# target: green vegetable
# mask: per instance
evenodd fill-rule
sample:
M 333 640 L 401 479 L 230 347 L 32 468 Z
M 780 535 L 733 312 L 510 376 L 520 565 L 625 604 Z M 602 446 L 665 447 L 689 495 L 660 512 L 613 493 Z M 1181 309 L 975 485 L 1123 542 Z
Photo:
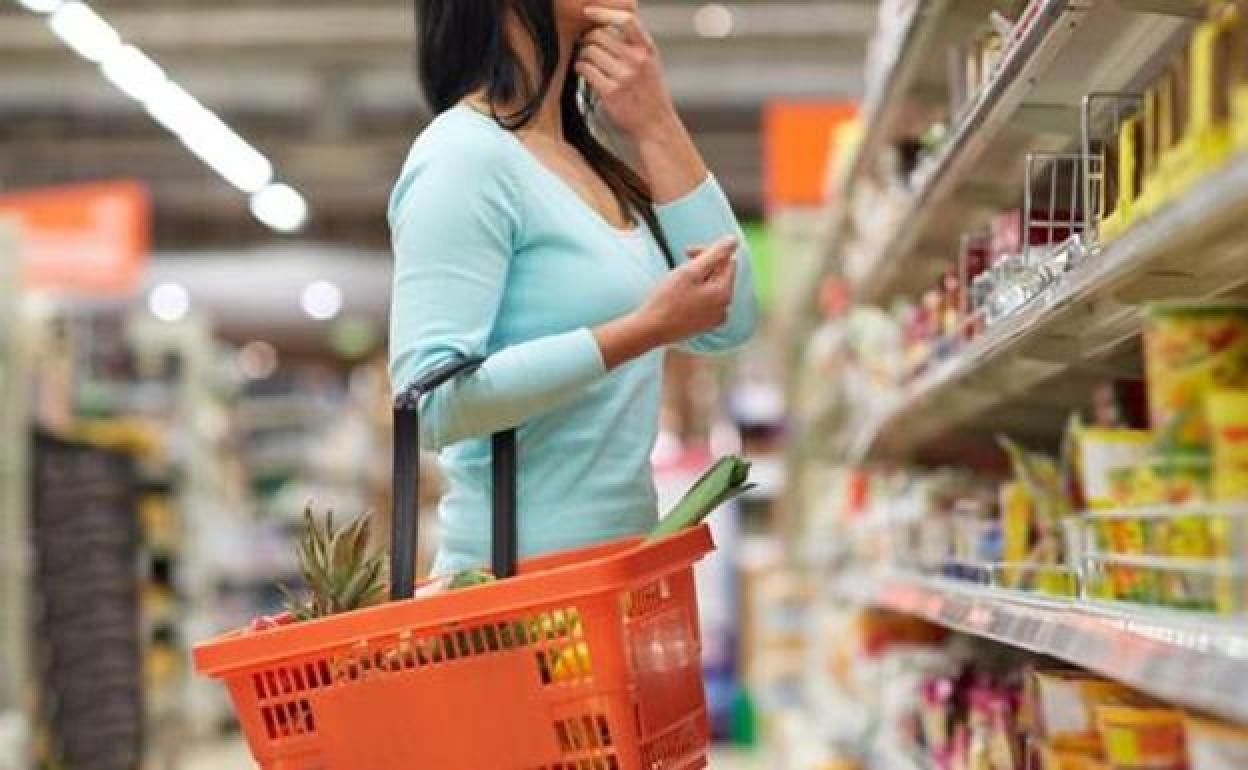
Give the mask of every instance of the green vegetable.
M 496 581 L 496 577 L 487 570 L 479 568 L 471 568 L 459 572 L 454 575 L 448 585 L 448 590 L 456 590 L 491 583 Z
M 754 486 L 747 483 L 751 465 L 737 456 L 726 456 L 717 461 L 689 490 L 685 495 L 659 523 L 647 538 L 652 542 L 697 525 L 719 506 Z

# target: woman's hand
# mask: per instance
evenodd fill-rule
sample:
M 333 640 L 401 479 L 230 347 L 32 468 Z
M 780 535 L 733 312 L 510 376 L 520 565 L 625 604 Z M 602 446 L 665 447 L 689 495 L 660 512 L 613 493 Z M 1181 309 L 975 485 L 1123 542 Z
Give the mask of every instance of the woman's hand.
M 588 5 L 585 9 L 586 19 L 595 25 L 581 40 L 582 47 L 574 69 L 593 87 L 601 105 L 613 122 L 636 141 L 640 142 L 657 132 L 668 131 L 678 119 L 663 73 L 657 46 L 635 11 L 624 7 L 632 0 L 602 0 L 603 5 Z
M 679 342 L 718 327 L 726 320 L 733 297 L 737 270 L 735 256 L 739 245 L 736 236 L 726 236 L 705 249 L 690 249 L 690 261 L 667 274 L 640 309 L 629 315 L 594 329 L 606 367 L 610 369 L 654 349 Z

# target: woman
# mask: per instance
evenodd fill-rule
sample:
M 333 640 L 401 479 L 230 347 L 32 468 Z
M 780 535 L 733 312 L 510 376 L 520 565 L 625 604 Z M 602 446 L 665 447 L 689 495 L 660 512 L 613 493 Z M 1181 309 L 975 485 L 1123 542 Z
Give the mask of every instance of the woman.
M 637 16 L 637 0 L 419 0 L 417 7 L 422 88 L 437 117 L 414 144 L 392 196 L 389 214 L 396 260 L 391 333 L 391 374 L 396 390 L 456 356 L 489 355 L 483 367 L 430 395 L 422 406 L 422 441 L 439 450 L 450 485 L 440 509 L 442 535 L 435 575 L 487 564 L 490 548 L 490 434 L 518 426 L 520 555 L 532 555 L 644 532 L 656 522 L 656 500 L 649 462 L 657 431 L 663 351 L 670 346 L 703 353 L 726 351 L 746 342 L 755 328 L 757 312 L 751 275 L 735 216 L 678 118 L 661 73 L 656 47 Z M 584 109 L 590 102 L 627 138 L 638 159 L 638 173 L 619 160 L 590 133 Z

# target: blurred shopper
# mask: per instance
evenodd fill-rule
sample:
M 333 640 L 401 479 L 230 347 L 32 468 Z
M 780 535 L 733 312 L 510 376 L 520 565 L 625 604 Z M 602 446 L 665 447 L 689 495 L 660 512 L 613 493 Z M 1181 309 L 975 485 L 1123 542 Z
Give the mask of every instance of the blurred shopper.
M 526 556 L 644 532 L 656 522 L 656 498 L 649 459 L 656 436 L 664 350 L 671 345 L 699 353 L 725 352 L 747 341 L 756 326 L 757 309 L 751 272 L 736 218 L 673 106 L 654 41 L 638 16 L 637 0 L 417 0 L 421 82 L 437 118 L 415 142 L 393 193 L 389 214 L 396 260 L 391 336 L 391 375 L 396 389 L 457 356 L 488 355 L 481 368 L 429 397 L 422 407 L 424 442 L 440 450 L 450 486 L 440 509 L 442 536 L 435 574 L 487 564 L 490 532 L 490 434 L 518 428 L 520 551 Z M 605 115 L 631 145 L 636 171 L 607 149 L 589 127 L 594 112 Z

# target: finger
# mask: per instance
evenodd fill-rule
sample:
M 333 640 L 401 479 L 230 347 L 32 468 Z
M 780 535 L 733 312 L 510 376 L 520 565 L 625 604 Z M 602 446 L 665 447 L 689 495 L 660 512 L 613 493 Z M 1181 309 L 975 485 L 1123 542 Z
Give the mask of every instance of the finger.
M 606 94 L 614 89 L 615 82 L 593 62 L 585 59 L 579 59 L 575 65 L 575 70 L 591 87 L 597 94 Z
M 601 70 L 605 75 L 614 80 L 625 80 L 631 76 L 632 72 L 625 62 L 598 45 L 588 45 L 581 49 L 579 60 L 587 62 Z
M 720 289 L 727 296 L 731 296 L 734 290 L 738 268 L 737 261 L 733 260 L 728 263 L 726 268 L 718 272 L 712 279 Z
M 627 10 L 596 5 L 585 7 L 584 14 L 587 19 L 596 25 L 617 27 L 624 31 L 635 19 L 635 14 Z
M 729 262 L 735 250 L 735 244 L 730 248 L 721 240 L 703 251 L 700 258 L 687 264 L 700 280 L 707 280 L 722 268 L 725 263 Z
M 706 251 L 706 247 L 697 246 L 686 248 L 685 254 L 690 259 L 695 259 L 702 255 Z
M 619 58 L 627 58 L 630 54 L 630 47 L 621 39 L 620 35 L 614 32 L 610 28 L 598 27 L 585 34 L 582 40 L 583 44 L 587 45 L 591 44 L 600 46 Z
M 649 48 L 655 48 L 654 41 L 638 14 L 630 14 L 630 18 L 617 25 L 620 30 L 622 38 L 627 42 Z

